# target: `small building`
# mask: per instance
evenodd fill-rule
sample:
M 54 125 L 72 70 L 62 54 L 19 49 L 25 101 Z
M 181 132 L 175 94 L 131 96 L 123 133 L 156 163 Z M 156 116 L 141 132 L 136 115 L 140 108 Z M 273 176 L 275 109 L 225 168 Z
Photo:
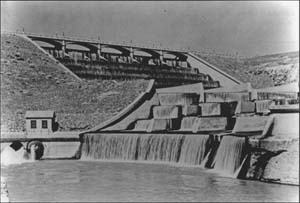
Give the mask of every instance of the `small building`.
M 48 134 L 53 132 L 53 128 L 55 124 L 55 112 L 53 111 L 26 111 L 25 115 L 26 123 L 26 130 L 27 134 L 31 134 L 48 135 Z

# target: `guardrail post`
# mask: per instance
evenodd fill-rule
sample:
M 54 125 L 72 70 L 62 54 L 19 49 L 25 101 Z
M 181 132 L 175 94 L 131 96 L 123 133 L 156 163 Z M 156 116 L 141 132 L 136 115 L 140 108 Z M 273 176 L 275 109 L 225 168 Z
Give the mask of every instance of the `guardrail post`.
M 133 63 L 134 55 L 134 51 L 132 47 L 130 47 L 130 63 Z
M 160 55 L 159 57 L 160 63 L 161 66 L 163 62 L 163 51 L 161 49 L 159 53 Z
M 100 60 L 101 54 L 101 45 L 99 42 L 97 45 L 97 60 Z
M 63 59 L 65 57 L 66 47 L 66 43 L 64 39 L 62 42 L 62 55 Z

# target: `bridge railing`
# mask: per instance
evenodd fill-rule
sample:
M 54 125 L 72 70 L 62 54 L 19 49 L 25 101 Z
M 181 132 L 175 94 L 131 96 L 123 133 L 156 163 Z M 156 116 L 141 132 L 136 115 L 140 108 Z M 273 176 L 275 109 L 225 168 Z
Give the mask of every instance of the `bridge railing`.
M 103 44 L 130 47 L 149 49 L 156 50 L 171 51 L 183 53 L 193 52 L 192 53 L 201 55 L 206 56 L 218 56 L 228 58 L 237 59 L 235 58 L 242 59 L 247 58 L 244 56 L 242 56 L 237 53 L 223 52 L 218 52 L 214 50 L 208 50 L 210 49 L 202 50 L 192 50 L 184 48 L 174 48 L 158 46 L 156 43 L 151 46 L 143 44 L 135 44 L 131 42 L 130 43 L 126 42 L 120 43 L 121 42 L 105 41 L 101 40 L 98 38 L 93 38 L 89 36 L 70 36 L 62 34 L 50 34 L 50 35 L 34 33 L 32 32 L 27 32 L 19 30 L 14 31 L 16 32 L 5 31 L 12 33 L 25 35 L 30 37 L 53 38 L 63 40 L 77 41 L 98 44 L 98 43 Z
M 170 51 L 184 53 L 188 53 L 189 51 L 185 49 L 177 49 L 168 47 L 164 47 L 153 44 L 152 46 L 141 44 L 128 43 L 124 42 L 123 43 L 111 41 L 105 41 L 101 40 L 98 38 L 94 38 L 86 36 L 81 37 L 75 36 L 71 36 L 59 34 L 51 34 L 51 35 L 28 32 L 17 30 L 16 32 L 12 32 L 12 33 L 25 35 L 29 37 L 44 38 L 56 39 L 63 40 L 77 41 L 95 44 L 101 43 L 100 44 L 129 47 L 140 48 L 156 50 Z

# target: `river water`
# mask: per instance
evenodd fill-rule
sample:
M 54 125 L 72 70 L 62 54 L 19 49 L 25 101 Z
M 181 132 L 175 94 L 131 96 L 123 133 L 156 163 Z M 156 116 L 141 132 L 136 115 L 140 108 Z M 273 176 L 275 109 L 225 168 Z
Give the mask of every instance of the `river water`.
M 57 160 L 43 160 L 34 162 L 1 167 L 1 175 L 6 179 L 11 202 L 18 201 L 33 202 L 66 201 L 79 202 L 96 201 L 185 201 L 219 201 L 223 202 L 242 201 L 256 201 L 260 202 L 265 201 L 269 202 L 278 201 L 299 201 L 299 186 L 294 186 L 264 183 L 256 181 L 243 180 L 221 177 L 198 167 L 182 167 L 178 165 L 146 163 L 138 161 L 127 162 L 109 161 Z

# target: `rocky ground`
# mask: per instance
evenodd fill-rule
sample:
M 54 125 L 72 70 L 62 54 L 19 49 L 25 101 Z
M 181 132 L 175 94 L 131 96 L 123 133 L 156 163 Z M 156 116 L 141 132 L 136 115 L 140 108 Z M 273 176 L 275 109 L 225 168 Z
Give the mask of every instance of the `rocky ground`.
M 79 81 L 71 75 L 63 70 L 51 59 L 31 43 L 17 36 L 8 34 L 1 34 L 1 131 L 25 131 L 25 122 L 24 115 L 27 110 L 55 110 L 60 131 L 79 130 L 88 129 L 112 117 L 132 102 L 140 93 L 146 89 L 149 81 L 145 80 L 116 81 L 114 80 L 89 80 Z
M 232 58 L 227 58 L 219 56 L 204 56 L 198 55 L 212 64 L 226 72 L 231 75 L 244 82 L 250 82 L 255 88 L 259 88 L 285 84 L 299 81 L 299 52 L 288 52 L 290 53 L 285 53 L 254 57 L 250 58 L 246 58 L 241 60 L 237 60 Z

